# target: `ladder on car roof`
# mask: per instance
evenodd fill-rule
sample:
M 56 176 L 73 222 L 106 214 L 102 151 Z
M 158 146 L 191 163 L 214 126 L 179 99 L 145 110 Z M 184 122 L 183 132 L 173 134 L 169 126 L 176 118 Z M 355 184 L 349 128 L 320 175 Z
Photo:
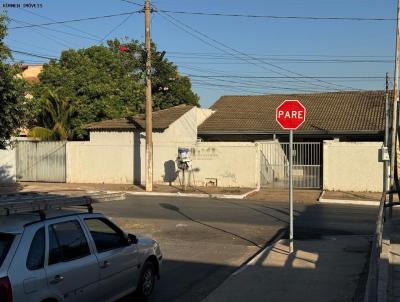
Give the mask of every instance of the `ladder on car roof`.
M 89 212 L 93 212 L 92 204 L 97 202 L 123 200 L 125 199 L 125 193 L 121 192 L 115 192 L 111 193 L 103 192 L 94 192 L 86 195 L 76 196 L 70 196 L 53 194 L 43 193 L 30 193 L 0 194 L 0 215 L 7 216 L 11 214 L 35 212 L 38 212 L 42 219 L 45 219 L 45 210 L 58 209 L 69 207 L 83 206 L 87 208 Z

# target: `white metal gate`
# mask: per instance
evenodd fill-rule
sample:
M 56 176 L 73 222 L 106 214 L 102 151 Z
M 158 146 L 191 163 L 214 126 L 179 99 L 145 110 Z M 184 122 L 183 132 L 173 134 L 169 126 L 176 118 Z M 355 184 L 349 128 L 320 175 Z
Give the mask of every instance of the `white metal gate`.
M 16 152 L 17 180 L 22 181 L 62 182 L 66 181 L 66 142 L 46 142 L 24 141 L 19 141 L 17 145 Z
M 289 143 L 281 143 L 277 141 L 259 143 L 260 147 L 261 172 L 260 179 L 260 183 L 262 187 L 273 188 L 287 188 L 289 179 Z M 295 188 L 320 188 L 321 184 L 321 144 L 318 142 L 300 142 L 296 143 L 293 143 L 293 184 Z

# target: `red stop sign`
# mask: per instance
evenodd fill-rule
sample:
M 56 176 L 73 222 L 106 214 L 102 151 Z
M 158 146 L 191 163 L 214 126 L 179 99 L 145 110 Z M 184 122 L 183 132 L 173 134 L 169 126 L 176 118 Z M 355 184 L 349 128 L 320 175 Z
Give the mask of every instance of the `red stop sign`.
M 305 120 L 306 110 L 304 106 L 302 105 L 300 101 L 296 100 L 285 100 L 281 105 L 277 107 L 276 112 L 276 120 L 284 130 L 296 130 L 302 125 Z

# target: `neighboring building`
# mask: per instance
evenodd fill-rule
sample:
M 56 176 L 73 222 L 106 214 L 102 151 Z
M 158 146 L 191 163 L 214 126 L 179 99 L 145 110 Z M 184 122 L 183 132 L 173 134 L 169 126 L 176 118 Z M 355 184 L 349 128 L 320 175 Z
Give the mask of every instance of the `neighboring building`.
M 67 151 L 71 165 L 67 170 L 70 182 L 95 182 L 104 181 L 110 183 L 144 183 L 145 168 L 145 115 L 138 115 L 128 119 L 116 119 L 92 123 L 84 126 L 90 133 L 90 142 L 72 142 L 68 144 Z M 154 179 L 156 183 L 173 182 L 176 178 L 176 171 L 175 162 L 178 147 L 193 146 L 197 141 L 197 128 L 213 111 L 188 105 L 180 105 L 167 109 L 153 112 L 153 141 Z
M 189 148 L 192 161 L 185 180 L 189 185 L 202 186 L 284 188 L 288 183 L 288 153 L 287 132 L 281 130 L 275 120 L 275 108 L 286 99 L 300 99 L 307 109 L 306 122 L 295 132 L 293 180 L 295 188 L 310 188 L 351 191 L 382 191 L 383 164 L 378 159 L 378 152 L 382 145 L 384 118 L 384 94 L 380 92 L 345 92 L 302 95 L 224 96 L 208 110 L 188 105 L 181 105 L 153 113 L 153 184 L 181 185 L 184 177 L 176 164 L 179 146 Z M 60 174 L 64 175 L 63 181 L 74 183 L 92 183 L 145 184 L 145 119 L 142 114 L 128 119 L 116 119 L 88 124 L 84 127 L 90 132 L 90 141 L 63 143 L 62 148 L 55 142 L 23 143 L 39 151 L 34 158 L 28 148 L 20 148 L 15 154 L 15 170 L 10 163 L 8 171 L 19 171 L 16 179 L 23 180 L 26 175 L 35 175 L 43 171 L 49 171 L 50 178 L 41 181 L 54 181 L 55 165 L 43 155 L 54 156 L 53 149 L 57 149 L 64 161 L 56 161 Z M 12 160 L 4 159 L 6 165 L 13 161 Z M 30 159 L 34 164 L 28 165 Z
M 333 175 L 343 175 L 339 171 L 347 167 L 365 167 L 366 171 L 357 172 L 359 182 L 356 186 L 354 179 L 346 189 L 363 190 L 377 190 L 382 173 L 381 165 L 378 161 L 378 150 L 382 144 L 384 133 L 384 112 L 385 94 L 381 91 L 365 91 L 361 92 L 335 92 L 308 94 L 245 96 L 222 96 L 209 110 L 186 105 L 182 105 L 159 111 L 153 113 L 154 179 L 155 183 L 177 182 L 177 178 L 175 162 L 178 146 L 189 147 L 193 158 L 193 170 L 196 170 L 194 178 L 204 184 L 210 179 L 222 186 L 254 186 L 258 184 L 264 187 L 281 187 L 287 185 L 288 143 L 288 132 L 281 129 L 275 119 L 276 108 L 286 99 L 299 99 L 306 108 L 306 121 L 295 133 L 294 137 L 297 142 L 294 146 L 296 167 L 295 186 L 305 188 L 320 188 L 323 184 L 323 173 L 327 173 L 325 177 L 326 187 L 331 189 L 346 188 L 343 184 L 338 185 L 341 178 L 333 178 Z M 116 119 L 94 123 L 84 126 L 90 133 L 90 141 L 76 146 L 70 145 L 71 160 L 74 164 L 70 171 L 83 171 L 78 167 L 85 167 L 89 162 L 88 170 L 90 175 L 83 175 L 87 172 L 70 173 L 72 182 L 85 182 L 88 178 L 95 182 L 105 179 L 109 182 L 122 183 L 144 183 L 145 133 L 145 119 L 142 114 L 129 119 Z M 120 158 L 124 158 L 120 165 L 116 165 L 117 159 L 103 161 L 117 150 Z M 93 166 L 91 162 L 102 163 L 101 171 L 93 173 L 98 165 Z M 353 158 L 362 159 L 362 165 Z M 99 175 L 94 180 L 92 175 Z M 325 161 L 324 156 L 331 159 Z M 367 182 L 361 175 L 367 177 Z
M 203 109 L 193 106 L 185 104 L 153 112 L 153 144 L 159 143 L 184 142 L 193 143 L 197 141 L 197 127 L 213 113 L 210 109 Z M 141 140 L 144 144 L 145 134 L 145 115 L 141 114 L 130 118 L 123 118 L 91 123 L 84 126 L 85 129 L 90 131 L 90 142 L 94 143 L 98 143 L 114 141 L 117 143 L 126 143 L 132 139 L 132 133 L 135 133 L 135 140 Z
M 41 72 L 43 68 L 43 65 L 41 64 L 35 64 L 29 65 L 21 64 L 22 72 L 20 75 L 22 78 L 28 81 L 34 82 L 38 82 L 39 80 L 39 75 Z
M 269 140 L 275 138 L 284 141 L 288 139 L 288 132 L 281 129 L 275 119 L 275 109 L 285 100 L 300 100 L 306 109 L 306 121 L 295 133 L 295 141 L 319 141 L 333 139 L 339 139 L 343 141 L 383 141 L 384 131 L 384 117 L 385 95 L 383 91 L 358 91 L 356 92 L 334 92 L 307 94 L 286 94 L 251 96 L 223 96 L 209 108 L 216 112 L 198 127 L 198 136 L 206 141 L 246 141 Z
M 39 80 L 39 75 L 43 69 L 43 65 L 41 64 L 34 64 L 30 65 L 22 64 L 20 66 L 22 70 L 22 71 L 18 76 L 23 79 L 29 82 L 38 82 Z M 19 138 L 17 139 L 23 139 L 27 137 L 29 132 L 29 130 L 28 129 L 24 127 L 19 130 Z M 27 93 L 25 96 L 27 100 L 31 100 L 33 96 L 31 94 Z

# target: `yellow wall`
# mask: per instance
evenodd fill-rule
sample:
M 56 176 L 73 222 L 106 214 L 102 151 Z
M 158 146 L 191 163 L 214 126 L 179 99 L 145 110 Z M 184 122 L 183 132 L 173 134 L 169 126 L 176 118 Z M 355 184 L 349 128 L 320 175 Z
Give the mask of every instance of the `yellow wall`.
M 23 71 L 21 75 L 23 79 L 34 80 L 36 77 L 36 80 L 38 80 L 38 76 L 42 70 L 43 69 L 43 65 L 28 65 L 28 68 Z

